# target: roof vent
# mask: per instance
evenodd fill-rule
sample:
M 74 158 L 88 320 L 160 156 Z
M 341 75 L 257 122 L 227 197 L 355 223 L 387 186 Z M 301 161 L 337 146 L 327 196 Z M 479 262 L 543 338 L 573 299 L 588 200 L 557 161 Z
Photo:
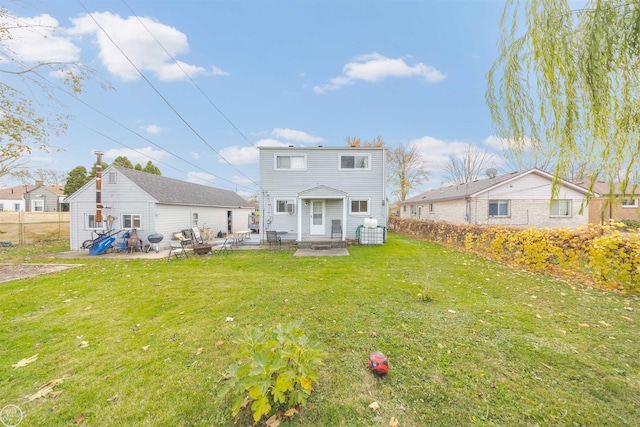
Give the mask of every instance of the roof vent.
M 489 178 L 495 178 L 497 174 L 497 170 L 494 168 L 491 168 L 487 169 L 486 173 Z

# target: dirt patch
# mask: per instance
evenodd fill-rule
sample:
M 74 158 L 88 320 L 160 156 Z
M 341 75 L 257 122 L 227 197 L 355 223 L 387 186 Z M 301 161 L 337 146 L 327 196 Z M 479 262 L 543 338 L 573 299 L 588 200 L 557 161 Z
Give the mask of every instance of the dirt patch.
M 53 273 L 77 267 L 84 266 L 81 264 L 18 264 L 0 263 L 0 283 L 7 282 L 13 280 L 28 278 L 44 274 Z

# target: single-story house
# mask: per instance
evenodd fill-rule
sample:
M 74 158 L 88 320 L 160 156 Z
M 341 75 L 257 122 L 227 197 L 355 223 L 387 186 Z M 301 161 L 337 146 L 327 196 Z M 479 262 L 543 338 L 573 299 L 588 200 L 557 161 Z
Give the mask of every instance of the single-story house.
M 135 228 L 139 237 L 147 244 L 149 234 L 162 234 L 164 238 L 159 248 L 168 248 L 172 234 L 194 226 L 202 227 L 206 224 L 215 233 L 231 233 L 248 229 L 248 215 L 255 209 L 247 201 L 235 192 L 179 180 L 135 170 L 111 165 L 102 174 L 100 193 L 102 222 L 97 222 L 97 190 L 96 177 L 65 199 L 70 208 L 70 246 L 72 250 L 80 249 L 84 241 L 94 238 L 96 232 L 106 230 L 108 218 L 113 220 L 112 230 L 128 230 Z
M 430 190 L 400 202 L 400 217 L 421 220 L 443 221 L 456 224 L 500 225 L 524 227 L 572 228 L 588 225 L 588 210 L 581 208 L 588 192 L 585 188 L 561 180 L 558 195 L 552 200 L 552 191 L 553 175 L 538 169 L 534 168 L 521 172 L 515 172 L 498 176 L 493 174 L 485 179 Z
M 593 195 L 589 203 L 589 223 L 596 224 L 602 224 L 606 223 L 611 219 L 618 221 L 623 220 L 640 220 L 640 207 L 639 203 L 640 193 L 640 186 L 633 191 L 633 184 L 628 185 L 623 199 L 620 183 L 615 183 L 613 192 L 614 200 L 612 204 L 610 201 L 611 191 L 610 184 L 603 182 L 595 182 L 591 190 Z M 587 182 L 581 182 L 577 184 L 584 188 L 589 189 L 591 183 Z M 628 194 L 634 191 L 632 195 Z
M 260 181 L 261 193 L 259 197 L 261 218 L 260 229 L 264 240 L 265 231 L 272 230 L 283 234 L 283 240 L 310 241 L 332 238 L 340 240 L 353 239 L 364 234 L 359 232 L 367 220 L 367 235 L 373 236 L 370 241 L 378 241 L 378 235 L 383 237 L 388 218 L 388 208 L 386 204 L 386 177 L 385 173 L 386 151 L 384 147 L 319 147 L 259 147 Z
M 43 180 L 37 180 L 35 185 L 23 185 L 10 187 L 0 190 L 0 211 L 21 212 L 56 212 L 62 210 L 62 201 L 64 198 L 64 188 L 60 186 L 45 186 Z

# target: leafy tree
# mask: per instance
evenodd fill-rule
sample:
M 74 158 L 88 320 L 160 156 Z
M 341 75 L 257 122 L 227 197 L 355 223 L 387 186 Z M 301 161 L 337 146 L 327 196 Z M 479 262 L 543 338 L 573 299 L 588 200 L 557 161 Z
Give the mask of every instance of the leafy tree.
M 450 156 L 447 164 L 445 167 L 445 172 L 451 183 L 458 183 L 456 184 L 471 182 L 478 179 L 494 162 L 494 156 L 486 150 L 483 150 L 476 146 L 469 144 L 460 154 Z
M 137 163 L 134 168 L 134 169 L 138 171 L 142 171 L 143 169 L 143 167 L 138 163 Z
M 488 73 L 487 101 L 499 136 L 508 140 L 517 152 L 530 143 L 535 152 L 543 152 L 556 159 L 555 177 L 565 176 L 572 163 L 592 163 L 591 186 L 598 179 L 610 181 L 613 191 L 613 184 L 620 176 L 624 190 L 632 180 L 640 161 L 640 115 L 637 110 L 640 103 L 640 4 L 637 0 L 593 0 L 573 10 L 569 0 L 532 0 L 525 2 L 507 0 L 500 25 L 499 56 Z M 560 189 L 557 180 L 554 186 L 555 193 Z
M 134 169 L 133 165 L 129 159 L 125 156 L 119 156 L 114 159 L 113 164 L 114 166 L 118 166 L 130 169 Z
M 347 136 L 345 140 L 350 147 L 381 147 L 385 145 L 385 143 L 381 136 L 376 136 L 372 141 L 366 141 L 362 142 L 360 138 L 356 136 L 351 137 Z
M 428 180 L 429 173 L 423 160 L 417 150 L 415 146 L 406 147 L 403 143 L 393 149 L 388 149 L 387 153 L 388 175 L 388 182 L 392 187 L 392 193 L 396 198 L 397 201 L 404 201 L 407 195 L 413 188 L 422 184 L 422 181 Z
M 68 117 L 61 114 L 47 113 L 61 109 L 47 108 L 47 103 L 55 103 L 54 90 L 55 86 L 39 73 L 42 69 L 63 76 L 63 82 L 73 93 L 80 93 L 83 89 L 82 82 L 88 72 L 78 63 L 50 62 L 26 63 L 21 58 L 13 56 L 13 52 L 4 47 L 0 56 L 0 73 L 4 76 L 0 81 L 0 152 L 0 177 L 26 165 L 23 158 L 36 150 L 49 150 L 49 136 L 63 134 L 67 129 L 66 121 Z M 0 46 L 6 41 L 12 38 L 12 32 L 24 28 L 26 24 L 12 17 L 6 8 L 1 7 L 0 12 Z M 41 104 L 35 94 L 44 94 L 46 102 Z
M 77 166 L 69 172 L 64 189 L 64 192 L 67 196 L 72 194 L 79 189 L 88 182 L 92 178 L 87 175 L 87 169 L 83 166 Z
M 95 162 L 92 167 L 91 171 L 89 175 L 89 179 L 91 179 L 95 177 L 96 175 L 96 168 L 97 164 Z M 103 171 L 109 166 L 107 162 L 102 161 L 102 169 Z
M 158 175 L 162 175 L 160 169 L 151 162 L 153 161 L 148 161 L 143 170 L 145 172 Z

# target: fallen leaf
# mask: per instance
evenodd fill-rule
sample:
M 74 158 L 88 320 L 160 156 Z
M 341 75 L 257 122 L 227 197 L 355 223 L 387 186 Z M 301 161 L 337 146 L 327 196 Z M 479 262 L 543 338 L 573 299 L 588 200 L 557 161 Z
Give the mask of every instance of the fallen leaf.
M 225 321 L 227 322 L 231 322 L 235 320 L 234 319 L 233 317 L 226 317 Z
M 119 395 L 117 392 L 115 395 L 108 399 L 107 398 L 107 402 L 109 402 L 113 404 L 117 404 L 119 400 Z
M 538 314 L 536 314 L 536 318 L 541 319 L 543 318 Z
M 604 321 L 599 321 L 599 325 L 600 324 L 606 327 L 611 327 L 611 325 Z
M 216 347 L 221 345 L 225 342 L 222 340 L 220 340 L 216 342 L 215 345 Z
M 59 391 L 54 391 L 50 393 L 50 397 L 53 398 L 57 398 L 62 392 L 62 390 L 57 390 Z
M 368 406 L 368 407 L 375 411 L 378 411 L 380 407 L 379 403 L 376 401 L 375 401 Z
M 298 413 L 298 412 L 295 408 L 291 408 L 285 412 L 284 415 L 284 416 L 288 417 L 292 417 L 294 415 Z
M 451 309 L 449 309 L 448 312 L 451 313 L 455 314 L 457 312 Z
M 196 354 L 196 355 L 200 355 L 202 353 L 203 349 L 202 347 L 201 347 L 197 349 Z
M 586 328 L 590 327 L 590 325 L 586 323 L 582 323 L 578 325 L 581 327 L 585 327 Z
M 79 348 L 87 348 L 89 346 L 89 342 L 87 341 L 82 341 L 79 346 Z
M 35 400 L 46 396 L 53 392 L 53 389 L 62 383 L 63 381 L 71 376 L 71 374 L 65 374 L 60 378 L 49 381 L 41 385 L 36 393 L 27 397 L 27 401 L 31 402 Z M 55 396 L 59 395 L 59 393 Z
M 38 354 L 35 355 L 21 360 L 15 364 L 12 365 L 13 368 L 20 368 L 26 366 L 31 363 L 37 360 L 38 356 Z
M 147 351 L 149 349 L 149 345 L 145 346 L 143 346 L 142 349 L 143 351 Z
M 280 425 L 280 421 L 277 416 L 277 413 L 273 415 L 268 419 L 266 420 L 265 424 L 269 427 L 277 427 Z
M 86 418 L 84 415 L 81 415 L 77 417 L 75 421 L 76 421 L 76 424 L 79 424 L 83 422 Z
M 63 303 L 68 303 L 72 301 L 71 299 L 66 299 L 68 300 L 64 300 Z
M 392 417 L 389 422 L 389 427 L 399 427 L 399 425 L 398 420 L 394 417 Z

